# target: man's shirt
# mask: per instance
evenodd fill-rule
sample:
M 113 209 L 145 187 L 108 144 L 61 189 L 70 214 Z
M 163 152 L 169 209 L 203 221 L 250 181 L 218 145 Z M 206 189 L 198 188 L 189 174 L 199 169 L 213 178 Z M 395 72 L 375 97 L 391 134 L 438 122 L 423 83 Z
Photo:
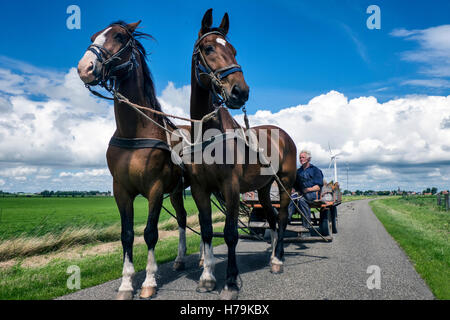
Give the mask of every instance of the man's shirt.
M 323 187 L 323 175 L 321 170 L 315 166 L 309 163 L 309 167 L 304 170 L 302 165 L 297 171 L 296 178 L 294 185 L 294 189 L 301 194 L 303 194 L 303 190 L 317 185 L 321 188 Z

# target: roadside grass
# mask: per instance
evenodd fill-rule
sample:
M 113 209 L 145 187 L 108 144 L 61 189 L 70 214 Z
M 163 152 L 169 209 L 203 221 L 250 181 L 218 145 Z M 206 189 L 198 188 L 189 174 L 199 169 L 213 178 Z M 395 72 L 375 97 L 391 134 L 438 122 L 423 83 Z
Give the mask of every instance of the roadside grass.
M 347 202 L 366 199 L 371 199 L 376 198 L 381 196 L 375 195 L 371 196 L 359 195 L 349 195 L 351 196 L 345 195 L 347 196 L 342 196 L 342 203 Z
M 121 229 L 119 213 L 113 198 L 109 197 L 96 197 L 94 198 L 0 198 L 0 206 L 2 213 L 0 220 L 0 262 L 18 257 L 26 257 L 66 249 L 78 245 L 85 245 L 91 243 L 119 241 Z M 139 196 L 135 201 L 135 233 L 138 237 L 143 234 L 147 218 L 147 202 L 145 198 Z M 177 230 L 178 226 L 175 219 L 162 209 L 158 226 L 163 230 Z M 196 215 L 197 211 L 196 205 L 190 195 L 184 202 L 188 217 Z M 164 205 L 170 212 L 175 213 L 168 199 L 164 199 Z
M 384 198 L 370 202 L 370 206 L 377 217 L 382 223 L 386 229 L 408 255 L 416 270 L 425 281 L 437 299 L 450 300 L 450 243 L 449 239 L 450 229 L 450 214 L 437 206 L 435 197 L 429 197 L 415 196 L 411 197 Z
M 76 291 L 67 288 L 67 281 L 70 275 L 66 273 L 68 267 L 72 265 L 76 265 L 80 268 L 81 274 L 81 289 L 91 287 L 121 277 L 122 269 L 122 249 L 118 248 L 111 253 L 79 259 L 59 259 L 55 260 L 43 267 L 35 268 L 26 268 L 21 266 L 20 263 L 10 268 L 0 271 L 0 300 L 35 300 L 52 299 Z M 158 242 L 155 250 L 155 254 L 158 264 L 160 264 L 174 260 L 177 254 L 178 237 L 170 237 Z M 134 265 L 136 272 L 145 270 L 147 259 L 147 246 L 144 244 L 134 245 Z M 200 236 L 193 234 L 187 236 L 187 254 L 192 254 L 198 252 L 200 243 Z M 213 238 L 213 246 L 225 243 L 223 239 Z

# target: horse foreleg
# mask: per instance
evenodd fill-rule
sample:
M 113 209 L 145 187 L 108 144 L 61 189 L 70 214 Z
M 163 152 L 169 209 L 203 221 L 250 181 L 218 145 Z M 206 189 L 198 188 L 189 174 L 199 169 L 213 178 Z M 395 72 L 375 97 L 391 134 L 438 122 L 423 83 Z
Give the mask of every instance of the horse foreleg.
M 170 196 L 171 203 L 174 208 L 176 212 L 179 234 L 178 254 L 174 262 L 173 269 L 176 271 L 180 271 L 185 269 L 185 263 L 184 261 L 186 253 L 186 220 L 187 214 L 184 207 L 183 203 L 183 199 L 182 192 L 178 192 L 176 193 L 172 193 Z
M 199 219 L 201 230 L 201 234 L 203 246 L 203 256 L 204 260 L 203 267 L 203 271 L 198 284 L 197 291 L 200 292 L 209 292 L 215 289 L 216 281 L 214 274 L 215 260 L 213 252 L 212 240 L 213 234 L 211 211 L 211 206 L 210 193 L 202 190 L 193 184 L 191 187 L 192 191 L 192 195 L 199 211 Z
M 278 272 L 282 269 L 283 261 L 277 257 L 275 253 L 278 245 L 278 238 L 279 240 L 278 233 L 276 227 L 277 214 L 271 203 L 270 194 L 271 183 L 268 183 L 266 186 L 258 190 L 258 198 L 264 210 L 268 222 L 270 227 L 271 240 L 272 250 L 271 259 L 270 257 L 271 272 Z
M 199 256 L 199 266 L 201 269 L 204 265 L 204 245 L 203 240 L 200 241 Z
M 148 257 L 146 269 L 146 277 L 142 285 L 140 297 L 143 298 L 148 298 L 156 294 L 156 289 L 157 285 L 156 280 L 156 273 L 158 269 L 155 257 L 154 249 L 158 239 L 158 230 L 157 226 L 162 205 L 163 199 L 162 183 L 156 183 L 152 188 L 148 196 L 149 214 L 147 224 L 144 233 L 144 238 L 148 248 Z
M 239 239 L 237 226 L 238 222 L 239 206 L 240 199 L 239 194 L 239 185 L 236 181 L 236 183 L 225 184 L 224 196 L 226 204 L 226 218 L 224 230 L 224 236 L 228 249 L 228 261 L 227 268 L 226 283 L 220 295 L 221 299 L 229 300 L 238 298 L 239 288 L 237 284 L 237 278 L 239 273 L 237 265 L 236 254 L 236 247 Z
M 123 250 L 123 267 L 121 284 L 116 298 L 119 300 L 131 300 L 133 297 L 133 290 L 132 279 L 135 273 L 133 262 L 133 250 L 134 234 L 133 225 L 134 215 L 133 202 L 135 197 L 126 192 L 127 191 L 114 181 L 113 185 L 114 195 L 121 217 L 121 239 Z
M 291 200 L 289 195 L 284 191 L 283 187 L 279 185 L 280 195 L 280 208 L 278 214 L 278 230 L 276 235 L 277 237 L 274 253 L 272 260 L 272 273 L 283 273 L 283 265 L 282 261 L 284 254 L 284 234 L 287 226 L 288 218 L 288 207 Z M 291 186 L 289 183 L 288 178 L 282 179 L 283 185 L 290 188 L 286 190 L 290 190 Z

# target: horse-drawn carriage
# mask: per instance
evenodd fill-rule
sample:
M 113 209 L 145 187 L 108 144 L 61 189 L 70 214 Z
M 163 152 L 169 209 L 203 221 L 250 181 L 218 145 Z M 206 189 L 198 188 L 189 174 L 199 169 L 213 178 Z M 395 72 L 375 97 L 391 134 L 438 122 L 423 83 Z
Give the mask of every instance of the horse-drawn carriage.
M 317 200 L 309 203 L 311 210 L 311 224 L 318 229 L 314 228 L 316 234 L 309 237 L 301 236 L 309 232 L 309 226 L 305 225 L 305 219 L 302 219 L 302 214 L 296 209 L 289 224 L 286 229 L 290 234 L 294 234 L 294 237 L 286 237 L 285 242 L 315 240 L 321 235 L 328 241 L 332 241 L 332 235 L 337 233 L 338 218 L 337 215 L 337 206 L 342 202 L 342 194 L 339 187 L 339 183 L 325 183 Z M 264 236 L 265 232 L 269 227 L 269 225 L 265 218 L 265 215 L 262 206 L 258 200 L 258 195 L 256 191 L 244 193 L 242 203 L 250 210 L 241 209 L 241 211 L 247 212 L 249 216 L 247 225 L 250 235 L 256 238 Z M 273 206 L 276 210 L 280 207 L 279 200 L 279 192 L 277 184 L 273 182 L 270 193 Z M 291 197 L 295 200 L 301 197 L 295 193 Z

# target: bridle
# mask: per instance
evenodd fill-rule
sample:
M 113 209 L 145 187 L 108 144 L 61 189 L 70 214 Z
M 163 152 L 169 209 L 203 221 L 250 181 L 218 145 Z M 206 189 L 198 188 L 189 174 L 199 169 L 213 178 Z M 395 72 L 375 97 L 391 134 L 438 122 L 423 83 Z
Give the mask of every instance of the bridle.
M 223 104 L 227 104 L 228 98 L 221 80 L 233 73 L 238 72 L 243 72 L 241 66 L 236 64 L 232 64 L 228 66 L 215 70 L 210 67 L 200 49 L 200 42 L 206 37 L 212 34 L 217 34 L 225 38 L 227 37 L 221 32 L 216 30 L 205 33 L 195 43 L 194 47 L 193 56 L 195 68 L 195 75 L 198 83 L 202 88 L 206 90 L 210 90 L 213 96 L 213 105 L 219 106 Z M 206 88 L 199 78 L 203 75 L 206 75 L 211 81 L 211 88 Z
M 113 54 L 104 47 L 96 44 L 92 44 L 86 49 L 96 55 L 101 65 L 102 69 L 101 74 L 92 82 L 84 86 L 94 93 L 90 87 L 93 86 L 98 85 L 111 92 L 113 89 L 117 80 L 118 76 L 117 72 L 123 70 L 127 71 L 126 75 L 129 75 L 133 68 L 137 67 L 138 63 L 135 56 L 136 44 L 134 36 L 126 27 L 119 24 L 114 24 L 110 26 L 118 26 L 126 31 L 130 38 L 129 40 L 120 50 Z M 128 48 L 131 48 L 131 55 L 129 60 L 123 63 L 116 65 L 113 64 L 113 62 L 124 60 L 121 56 Z

